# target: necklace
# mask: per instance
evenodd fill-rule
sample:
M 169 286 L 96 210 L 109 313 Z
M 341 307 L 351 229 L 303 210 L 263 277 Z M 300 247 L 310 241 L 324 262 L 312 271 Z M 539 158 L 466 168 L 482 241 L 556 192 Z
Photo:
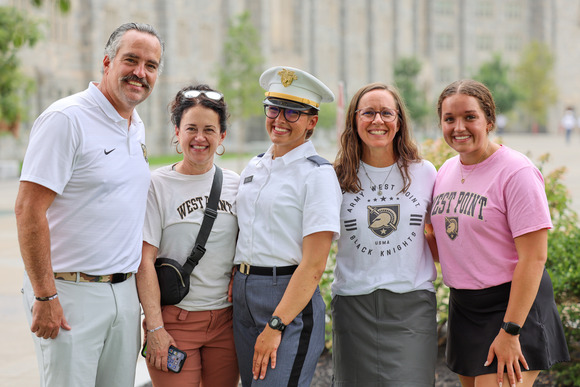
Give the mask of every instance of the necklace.
M 465 181 L 471 174 L 476 168 L 483 159 L 489 147 L 489 142 L 490 144 L 489 140 L 485 150 L 480 158 L 474 166 L 472 170 L 464 177 L 463 176 L 463 165 L 460 160 L 461 183 L 464 184 Z
M 379 186 L 379 190 L 378 190 L 377 194 L 381 197 L 383 193 L 381 188 L 380 187 L 384 187 L 384 186 L 388 179 L 396 163 L 394 163 L 391 167 L 387 175 L 387 176 L 381 186 Z M 361 162 L 360 164 L 363 168 L 365 174 L 367 178 L 368 178 L 372 185 L 371 187 L 372 189 L 372 186 L 377 187 L 377 186 L 372 180 L 368 174 L 364 165 L 365 164 Z

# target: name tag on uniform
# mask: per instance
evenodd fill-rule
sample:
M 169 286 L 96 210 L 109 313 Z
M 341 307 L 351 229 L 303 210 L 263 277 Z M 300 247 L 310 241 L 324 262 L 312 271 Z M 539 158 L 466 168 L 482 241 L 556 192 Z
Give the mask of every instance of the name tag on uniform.
M 249 176 L 244 179 L 244 184 L 246 184 L 252 182 L 253 178 L 253 175 Z

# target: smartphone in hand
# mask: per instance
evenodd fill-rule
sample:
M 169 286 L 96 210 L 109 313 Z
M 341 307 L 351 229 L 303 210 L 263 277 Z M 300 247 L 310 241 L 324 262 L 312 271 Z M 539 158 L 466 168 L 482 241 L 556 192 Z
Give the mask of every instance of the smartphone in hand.
M 187 357 L 186 353 L 173 346 L 170 346 L 168 352 L 168 361 L 167 366 L 169 370 L 176 373 L 180 372 Z M 147 349 L 147 343 L 145 343 L 141 352 L 142 357 L 146 357 Z
M 186 359 L 187 355 L 186 353 L 171 345 L 168 352 L 168 363 L 167 365 L 169 370 L 176 373 L 180 372 Z

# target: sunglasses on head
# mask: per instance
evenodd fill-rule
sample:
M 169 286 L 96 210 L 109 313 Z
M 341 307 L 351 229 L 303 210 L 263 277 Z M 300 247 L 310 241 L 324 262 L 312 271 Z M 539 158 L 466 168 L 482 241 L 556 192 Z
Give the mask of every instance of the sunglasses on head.
M 189 90 L 182 93 L 182 95 L 186 98 L 190 99 L 199 97 L 202 94 L 209 99 L 217 101 L 219 101 L 223 98 L 223 94 L 220 93 L 216 91 L 194 90 Z

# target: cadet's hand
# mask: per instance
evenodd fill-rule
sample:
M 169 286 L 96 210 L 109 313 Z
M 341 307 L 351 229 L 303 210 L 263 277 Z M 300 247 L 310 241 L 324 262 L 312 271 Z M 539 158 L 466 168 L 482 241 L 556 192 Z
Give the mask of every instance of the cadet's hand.
M 276 365 L 277 351 L 281 342 L 282 332 L 273 329 L 268 326 L 266 326 L 263 332 L 258 337 L 254 349 L 253 364 L 253 368 L 252 370 L 254 379 L 264 379 L 267 372 L 268 362 L 271 362 L 271 368 L 274 369 Z

